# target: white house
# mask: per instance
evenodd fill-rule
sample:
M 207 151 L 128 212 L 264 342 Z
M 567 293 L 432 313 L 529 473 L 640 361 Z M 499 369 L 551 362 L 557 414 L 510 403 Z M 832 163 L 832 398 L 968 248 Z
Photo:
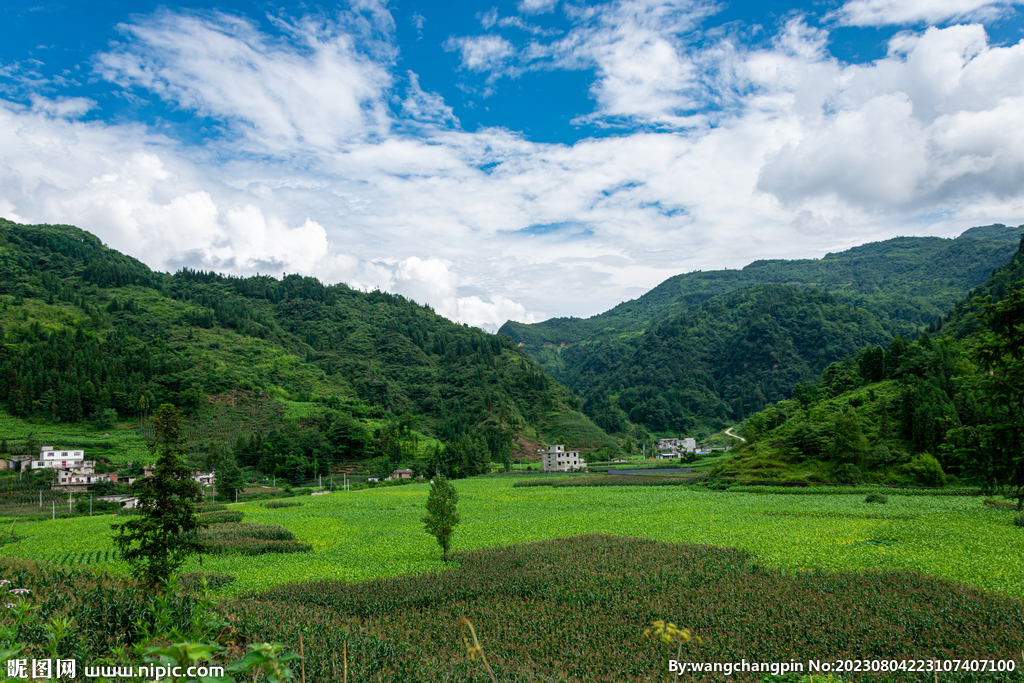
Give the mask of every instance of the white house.
M 117 473 L 108 473 L 97 474 L 90 471 L 70 470 L 57 470 L 56 480 L 51 486 L 52 490 L 80 491 L 89 491 L 89 486 L 102 482 L 117 482 Z
M 544 471 L 566 471 L 574 469 L 579 469 L 587 467 L 587 463 L 581 459 L 578 451 L 566 451 L 564 445 L 552 445 L 544 449 L 539 449 L 542 459 Z
M 56 450 L 50 446 L 42 446 L 38 459 L 30 461 L 29 465 L 30 469 L 42 469 L 46 468 L 57 469 L 71 469 L 82 470 L 87 469 L 91 470 L 95 465 L 95 461 L 85 461 L 84 450 Z
M 692 453 L 696 452 L 697 445 L 695 438 L 667 439 L 660 439 L 657 447 L 659 451 L 676 451 Z

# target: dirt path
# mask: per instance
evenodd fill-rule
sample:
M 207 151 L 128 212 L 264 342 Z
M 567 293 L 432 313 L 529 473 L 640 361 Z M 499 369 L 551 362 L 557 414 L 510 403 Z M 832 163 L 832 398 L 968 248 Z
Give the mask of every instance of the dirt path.
M 725 429 L 726 434 L 741 441 L 746 442 L 746 439 L 737 435 L 733 434 L 731 431 L 732 427 Z

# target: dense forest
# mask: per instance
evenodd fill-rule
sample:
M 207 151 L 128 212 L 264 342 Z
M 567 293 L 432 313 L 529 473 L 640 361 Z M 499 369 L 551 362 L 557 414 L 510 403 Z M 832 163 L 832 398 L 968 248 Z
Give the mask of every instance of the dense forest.
M 690 433 L 713 430 L 792 396 L 795 384 L 812 381 L 829 365 L 868 345 L 887 344 L 897 337 L 913 337 L 930 323 L 935 330 L 954 303 L 1012 256 L 1022 229 L 996 225 L 970 229 L 957 238 L 901 238 L 865 245 L 817 260 L 755 262 L 742 270 L 689 273 L 671 278 L 644 296 L 589 319 L 555 319 L 532 325 L 507 322 L 500 332 L 511 336 L 551 375 L 585 398 L 584 411 L 602 427 L 616 433 L 635 423 L 655 431 Z
M 1017 491 L 1024 487 L 1024 323 L 1024 239 L 1014 257 L 954 307 L 951 312 L 912 342 L 898 336 L 889 346 L 866 346 L 851 356 L 828 366 L 816 383 L 797 384 L 793 399 L 783 400 L 746 419 L 741 432 L 746 439 L 733 460 L 719 468 L 716 475 L 750 478 L 856 482 L 867 481 L 932 486 L 955 482 L 1006 486 Z
M 143 418 L 160 403 L 171 402 L 199 419 L 224 396 L 268 397 L 319 405 L 308 420 L 279 425 L 274 434 L 244 435 L 221 445 L 255 454 L 303 452 L 315 463 L 317 458 L 354 459 L 401 454 L 414 431 L 452 444 L 449 454 L 467 452 L 467 458 L 505 460 L 528 442 L 568 437 L 584 448 L 615 443 L 581 414 L 575 395 L 548 376 L 509 339 L 454 323 L 403 297 L 377 291 L 366 293 L 300 276 L 240 278 L 187 270 L 167 275 L 104 246 L 95 236 L 71 226 L 23 225 L 0 220 L 0 404 L 10 415 L 69 422 Z M 388 423 L 368 433 L 370 421 Z

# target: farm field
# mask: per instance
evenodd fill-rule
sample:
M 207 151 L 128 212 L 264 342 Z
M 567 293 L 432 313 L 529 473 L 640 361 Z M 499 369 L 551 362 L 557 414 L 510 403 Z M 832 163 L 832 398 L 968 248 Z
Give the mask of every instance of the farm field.
M 978 497 L 890 496 L 888 504 L 866 504 L 861 496 L 760 494 L 696 491 L 680 487 L 513 488 L 516 476 L 457 480 L 462 521 L 454 537 L 454 551 L 464 551 L 594 533 L 721 546 L 747 550 L 760 565 L 788 570 L 899 569 L 945 578 L 1006 596 L 1024 599 L 1024 532 L 1012 524 L 1014 510 L 986 507 Z M 302 506 L 269 510 L 254 502 L 230 507 L 244 511 L 246 522 L 280 525 L 293 532 L 297 541 L 312 545 L 313 553 L 249 557 L 207 556 L 185 570 L 235 574 L 237 580 L 220 591 L 235 594 L 303 580 L 332 579 L 351 582 L 444 569 L 435 540 L 424 533 L 421 522 L 428 489 L 427 483 L 301 498 Z M 15 533 L 23 539 L 0 547 L 0 554 L 64 563 L 80 563 L 119 571 L 123 568 L 113 557 L 110 533 L 111 515 L 88 518 L 17 523 Z

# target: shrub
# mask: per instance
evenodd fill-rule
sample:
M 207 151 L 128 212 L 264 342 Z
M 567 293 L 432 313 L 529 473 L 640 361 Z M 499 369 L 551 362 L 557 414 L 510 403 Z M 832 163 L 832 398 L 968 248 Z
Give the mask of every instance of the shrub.
M 901 468 L 924 486 L 941 487 L 945 485 L 946 481 L 946 476 L 943 471 L 941 465 L 935 457 L 927 453 L 922 453 L 916 457 L 909 463 Z
M 263 507 L 269 509 L 273 509 L 302 506 L 302 503 L 297 501 L 271 501 L 264 503 Z
M 866 497 L 864 503 L 887 503 L 888 499 L 886 495 L 878 493 L 869 493 Z
M 1014 519 L 1014 524 L 1019 527 L 1024 527 L 1024 514 L 1020 514 L 1022 515 L 1017 515 Z

